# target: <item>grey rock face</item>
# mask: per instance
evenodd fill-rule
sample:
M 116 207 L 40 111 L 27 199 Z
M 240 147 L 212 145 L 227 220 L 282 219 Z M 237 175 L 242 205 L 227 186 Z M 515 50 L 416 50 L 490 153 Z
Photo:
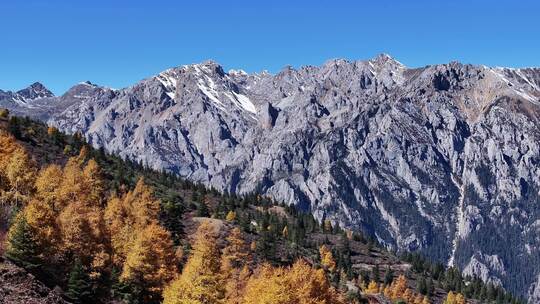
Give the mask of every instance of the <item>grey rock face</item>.
M 125 89 L 114 90 L 87 83 L 79 84 L 60 97 L 40 99 L 37 107 L 24 107 L 24 113 L 43 119 L 67 132 L 81 131 L 91 144 L 160 169 L 165 169 L 224 191 L 243 193 L 257 191 L 310 211 L 319 219 L 328 219 L 343 226 L 369 232 L 390 248 L 401 250 L 419 250 L 433 258 L 459 267 L 521 294 L 540 294 L 536 278 L 540 273 L 540 211 L 538 207 L 540 186 L 540 88 L 540 69 L 506 69 L 453 63 L 409 69 L 386 54 L 367 61 L 332 60 L 319 67 L 286 68 L 274 75 L 265 72 L 250 74 L 240 71 L 225 72 L 215 61 L 170 69 Z
M 19 91 L 17 93 L 22 99 L 26 101 L 38 99 L 43 98 L 54 97 L 54 94 L 48 90 L 45 86 L 38 82 L 36 82 L 29 86 L 29 87 Z

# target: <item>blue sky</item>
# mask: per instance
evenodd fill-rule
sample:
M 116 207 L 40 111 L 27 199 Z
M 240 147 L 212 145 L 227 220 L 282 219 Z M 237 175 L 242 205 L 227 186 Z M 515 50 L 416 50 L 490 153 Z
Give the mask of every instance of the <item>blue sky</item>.
M 540 1 L 465 0 L 445 1 L 400 1 L 396 0 L 364 1 L 188 1 L 171 1 L 101 0 L 85 1 L 1 0 L 0 6 L 0 88 L 6 90 L 18 90 L 35 81 L 42 82 L 57 94 L 61 94 L 75 83 L 86 80 L 119 89 L 170 67 L 213 59 L 222 64 L 225 69 L 240 68 L 249 72 L 265 70 L 276 73 L 284 66 L 318 65 L 331 58 L 366 59 L 384 51 L 408 66 L 420 66 L 457 60 L 469 63 L 479 63 L 494 66 L 540 66 L 540 26 L 537 20 L 540 9 Z

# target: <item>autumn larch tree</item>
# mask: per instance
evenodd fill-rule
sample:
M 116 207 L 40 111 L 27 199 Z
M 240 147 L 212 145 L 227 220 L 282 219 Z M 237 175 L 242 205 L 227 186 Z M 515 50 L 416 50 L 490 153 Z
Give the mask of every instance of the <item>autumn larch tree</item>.
M 139 179 L 135 188 L 122 196 L 123 197 L 112 196 L 108 201 L 104 216 L 104 220 L 110 232 L 113 255 L 113 264 L 118 267 L 122 267 L 127 255 L 134 243 L 136 235 L 145 229 L 148 225 L 157 223 L 160 210 L 160 206 L 159 201 L 154 198 L 151 189 L 145 184 L 143 179 Z
M 172 240 L 169 232 L 159 225 L 154 223 L 147 226 L 137 237 L 127 256 L 120 279 L 123 281 L 140 288 L 143 292 L 142 296 L 147 300 L 151 302 L 159 300 L 164 287 L 174 278 L 177 272 L 175 255 Z
M 333 255 L 329 248 L 325 245 L 322 245 L 319 249 L 320 258 L 321 260 L 321 264 L 325 270 L 326 270 L 332 273 L 336 270 L 336 263 L 333 257 Z
M 322 304 L 339 304 L 344 302 L 340 296 L 330 284 L 326 277 L 325 272 L 321 269 L 315 270 L 303 260 L 299 260 L 291 267 L 279 267 L 275 268 L 268 265 L 264 265 L 259 269 L 258 273 L 250 278 L 247 285 L 243 303 L 248 304 L 309 304 L 313 303 Z
M 196 239 L 194 243 L 192 253 L 187 262 L 180 276 L 171 283 L 163 292 L 164 304 L 206 303 L 223 303 L 225 291 L 220 271 L 221 266 L 219 249 L 217 245 L 217 237 L 212 226 L 209 222 L 204 221 L 199 227 L 196 233 Z
M 227 238 L 227 245 L 223 250 L 221 261 L 221 273 L 225 281 L 225 297 L 226 303 L 236 304 L 241 302 L 242 293 L 250 273 L 249 269 L 250 259 L 249 249 L 243 238 L 242 233 L 239 228 L 233 228 Z

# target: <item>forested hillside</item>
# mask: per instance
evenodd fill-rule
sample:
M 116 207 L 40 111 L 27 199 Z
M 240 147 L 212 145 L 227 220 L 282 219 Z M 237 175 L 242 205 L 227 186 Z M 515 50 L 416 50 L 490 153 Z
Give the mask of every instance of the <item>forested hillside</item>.
M 387 251 L 365 234 L 342 229 L 328 220 L 318 223 L 310 213 L 304 213 L 255 193 L 243 196 L 218 192 L 179 178 L 166 172 L 156 172 L 136 163 L 89 147 L 79 134 L 68 136 L 51 127 L 29 119 L 10 116 L 6 110 L 0 110 L 0 225 L 1 251 L 6 258 L 0 269 L 0 295 L 6 294 L 11 282 L 9 276 L 2 275 L 2 270 L 17 266 L 25 269 L 50 288 L 59 287 L 65 300 L 75 303 L 284 303 L 355 303 L 388 301 L 419 304 L 480 302 L 491 303 L 520 303 L 518 299 L 491 284 L 485 284 L 477 278 L 465 277 L 456 269 L 432 263 L 415 254 L 398 255 Z

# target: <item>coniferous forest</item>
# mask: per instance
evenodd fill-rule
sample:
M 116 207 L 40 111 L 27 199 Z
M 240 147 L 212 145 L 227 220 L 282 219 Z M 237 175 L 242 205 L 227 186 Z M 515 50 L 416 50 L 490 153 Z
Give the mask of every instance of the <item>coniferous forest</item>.
M 0 250 L 5 258 L 1 265 L 14 264 L 22 268 L 49 287 L 61 290 L 61 296 L 69 303 L 254 303 L 268 304 L 309 303 L 359 303 L 391 301 L 397 303 L 523 303 L 501 288 L 464 275 L 457 269 L 428 261 L 419 254 L 389 252 L 368 235 L 343 229 L 330 221 L 317 222 L 312 215 L 255 193 L 243 195 L 223 193 L 180 178 L 169 172 L 159 172 L 140 164 L 90 147 L 80 134 L 64 135 L 54 128 L 35 121 L 10 115 L 7 110 L 0 110 Z

